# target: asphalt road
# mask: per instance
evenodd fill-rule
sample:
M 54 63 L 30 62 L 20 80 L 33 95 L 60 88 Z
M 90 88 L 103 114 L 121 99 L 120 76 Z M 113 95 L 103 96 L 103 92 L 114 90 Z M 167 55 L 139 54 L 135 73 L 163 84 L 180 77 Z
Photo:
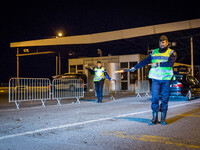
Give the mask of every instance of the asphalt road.
M 167 117 L 167 121 L 168 125 L 164 126 L 160 125 L 149 126 L 148 123 L 152 117 L 150 107 L 150 101 L 145 98 L 126 97 L 113 101 L 107 101 L 101 104 L 88 101 L 81 102 L 81 104 L 64 104 L 60 106 L 53 105 L 49 105 L 44 108 L 40 106 L 28 107 L 23 107 L 19 110 L 12 108 L 0 109 L 0 150 L 20 150 L 27 149 L 32 150 L 60 149 L 75 150 L 79 149 L 96 150 L 118 150 L 125 149 L 138 150 L 151 149 L 155 150 L 170 149 L 200 149 L 200 99 L 196 99 L 192 101 L 177 100 L 175 99 L 169 101 L 169 109 Z

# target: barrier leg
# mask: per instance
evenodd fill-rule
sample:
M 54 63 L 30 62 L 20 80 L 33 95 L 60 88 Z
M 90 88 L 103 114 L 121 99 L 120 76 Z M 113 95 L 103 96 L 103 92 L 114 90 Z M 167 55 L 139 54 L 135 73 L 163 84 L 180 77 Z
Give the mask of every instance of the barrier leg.
M 112 93 L 110 99 L 115 100 L 117 99 L 115 99 L 113 94 Z
M 42 106 L 43 107 L 45 107 L 45 104 L 46 100 L 42 100 L 41 98 Z
M 138 93 L 136 97 L 142 98 L 141 97 L 141 95 Z
M 80 101 L 78 97 L 75 98 L 78 100 L 75 102 L 80 104 Z
M 15 101 L 16 107 L 19 111 L 19 106 L 21 101 L 17 102 L 18 101 Z
M 62 99 L 57 99 L 57 105 L 61 105 L 60 100 Z
M 149 94 L 146 92 L 145 96 L 149 97 Z

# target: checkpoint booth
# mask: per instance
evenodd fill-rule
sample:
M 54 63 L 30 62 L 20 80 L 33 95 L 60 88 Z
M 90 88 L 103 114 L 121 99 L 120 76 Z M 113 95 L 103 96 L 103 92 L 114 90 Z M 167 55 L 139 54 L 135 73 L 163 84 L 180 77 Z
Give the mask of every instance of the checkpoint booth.
M 86 74 L 88 83 L 87 82 L 88 90 L 94 89 L 93 78 L 93 77 L 86 68 L 89 67 L 96 67 L 97 61 L 101 61 L 103 66 L 105 67 L 108 73 L 111 78 L 116 80 L 116 83 L 112 83 L 105 81 L 104 88 L 105 89 L 109 87 L 113 89 L 116 88 L 115 90 L 119 92 L 119 91 L 123 92 L 132 92 L 136 89 L 134 89 L 134 85 L 137 80 L 147 80 L 148 76 L 148 70 L 149 72 L 148 66 L 137 70 L 138 71 L 132 72 L 126 72 L 118 74 L 115 73 L 115 71 L 125 69 L 129 69 L 133 67 L 139 62 L 145 58 L 147 57 L 147 55 L 137 54 L 133 54 L 131 55 L 123 55 L 113 56 L 93 57 L 87 57 L 83 58 L 69 59 L 69 64 L 68 62 L 69 67 L 68 72 L 71 73 L 81 73 Z M 107 84 L 112 84 L 110 85 Z

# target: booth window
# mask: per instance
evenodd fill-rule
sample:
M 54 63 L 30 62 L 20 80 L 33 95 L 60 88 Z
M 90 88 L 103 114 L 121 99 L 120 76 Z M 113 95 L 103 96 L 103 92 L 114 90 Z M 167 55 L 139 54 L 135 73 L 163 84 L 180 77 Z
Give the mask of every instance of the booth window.
M 133 72 L 130 72 L 130 84 L 134 84 L 137 79 L 138 81 L 138 78 L 137 71 Z M 134 67 L 137 63 L 138 62 L 129 62 L 129 64 L 130 68 Z
M 123 72 L 125 73 L 121 73 L 121 80 L 127 80 L 128 79 L 127 75 L 128 76 L 127 72 Z
M 83 70 L 83 65 L 77 65 L 77 70 Z
M 130 68 L 134 67 L 137 63 L 138 62 L 129 62 L 129 64 Z
M 128 62 L 121 62 L 120 65 L 121 68 L 128 68 Z
M 133 72 L 130 72 L 130 84 L 135 84 L 135 81 L 139 79 L 138 78 L 137 71 Z
M 70 65 L 70 73 L 76 73 L 76 65 Z
M 128 83 L 126 82 L 121 82 L 121 90 L 128 90 Z

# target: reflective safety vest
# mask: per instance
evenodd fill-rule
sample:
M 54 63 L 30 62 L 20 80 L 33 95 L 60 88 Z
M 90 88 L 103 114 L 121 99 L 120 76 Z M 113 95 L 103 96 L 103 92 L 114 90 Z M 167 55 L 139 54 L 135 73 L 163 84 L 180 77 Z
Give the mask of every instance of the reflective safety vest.
M 171 80 L 173 76 L 173 71 L 172 67 L 162 67 L 158 66 L 156 67 L 152 67 L 150 70 L 149 74 L 149 78 L 153 79 L 162 80 Z M 167 62 L 170 56 L 174 51 L 175 50 L 173 50 L 169 48 L 168 48 L 166 52 L 162 53 L 159 53 L 159 48 L 158 48 L 154 50 L 151 56 L 151 61 L 152 63 L 156 63 Z
M 103 79 L 105 79 L 105 74 L 104 76 L 105 68 L 104 67 L 98 68 L 98 67 L 94 69 L 95 74 L 94 72 L 95 76 L 93 81 L 99 81 Z

